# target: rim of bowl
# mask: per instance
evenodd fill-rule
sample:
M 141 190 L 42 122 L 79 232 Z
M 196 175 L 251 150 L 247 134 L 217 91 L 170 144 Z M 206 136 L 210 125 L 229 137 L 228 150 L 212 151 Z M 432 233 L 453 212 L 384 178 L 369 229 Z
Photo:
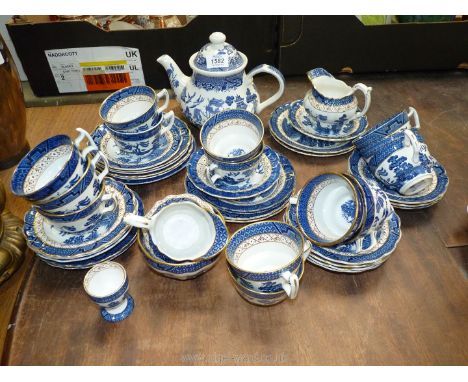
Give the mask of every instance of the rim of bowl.
M 303 255 L 303 250 L 305 241 L 303 233 L 298 229 L 290 224 L 282 221 L 276 220 L 263 220 L 261 221 L 252 223 L 244 226 L 238 229 L 233 233 L 229 239 L 227 245 L 231 242 L 232 238 L 241 231 L 246 229 L 254 225 L 260 225 L 264 223 L 273 223 L 282 224 L 287 226 L 295 231 L 300 235 L 301 241 L 300 252 L 298 256 L 294 257 L 294 259 L 287 264 L 283 265 L 276 269 L 272 269 L 268 271 L 260 272 L 251 271 L 243 269 L 233 263 L 230 259 L 227 252 L 225 253 L 227 262 L 233 267 L 243 272 L 254 274 L 262 274 L 275 272 L 287 267 L 296 261 L 300 257 Z
M 357 180 L 352 174 L 342 174 L 352 181 L 352 183 L 356 185 L 362 195 L 363 209 L 363 217 L 362 221 L 363 221 L 361 228 L 356 232 L 355 237 L 356 237 L 362 234 L 364 230 L 365 224 L 367 217 L 367 204 L 364 190 L 360 183 Z
M 306 182 L 304 187 L 300 190 L 297 197 L 298 201 L 295 207 L 297 216 L 299 216 L 299 200 L 302 194 L 305 187 L 309 182 L 318 177 L 324 175 L 334 175 L 338 176 L 346 181 L 350 187 L 353 194 L 355 203 L 357 207 L 355 211 L 354 217 L 349 229 L 339 238 L 333 241 L 329 242 L 325 242 L 317 241 L 311 238 L 305 233 L 298 219 L 298 225 L 301 232 L 313 243 L 320 246 L 327 247 L 335 245 L 344 242 L 343 238 L 348 239 L 347 236 L 353 231 L 354 225 L 357 222 L 359 206 L 359 197 L 352 183 L 349 179 L 345 177 L 343 173 L 333 172 L 326 172 L 321 174 L 320 174 L 315 177 L 311 178 Z
M 127 273 L 125 269 L 120 263 L 112 261 L 108 261 L 94 265 L 91 269 L 89 269 L 84 278 L 83 282 L 83 286 L 85 290 L 88 295 L 97 298 L 105 298 L 111 296 L 121 289 L 124 285 L 127 279 Z M 102 267 L 104 265 L 109 265 L 116 266 L 122 270 L 124 275 L 123 281 L 115 291 L 107 295 L 103 296 L 95 296 L 97 295 L 91 293 L 88 288 L 88 285 L 91 279 L 91 271 L 96 268 Z
M 113 96 L 117 93 L 122 92 L 129 89 L 129 88 L 136 87 L 146 88 L 151 90 L 153 103 L 149 108 L 145 110 L 142 114 L 143 115 L 149 111 L 150 111 L 156 102 L 157 95 L 155 90 L 151 87 L 146 85 L 132 85 L 119 89 L 112 93 L 103 100 L 99 109 L 99 115 L 102 120 L 106 123 L 112 124 L 115 125 L 120 125 L 128 123 L 140 117 L 138 117 L 123 121 L 115 122 L 113 122 L 109 120 L 103 116 L 102 110 L 104 106 L 112 96 Z
M 202 125 L 200 129 L 199 136 L 200 143 L 203 148 L 207 154 L 214 158 L 222 161 L 225 160 L 229 160 L 229 159 L 233 160 L 241 158 L 241 162 L 248 160 L 249 156 L 246 154 L 242 156 L 230 158 L 218 156 L 211 152 L 203 145 L 202 132 L 205 125 L 212 119 L 223 113 L 229 112 L 238 111 L 251 114 L 254 118 L 258 120 L 262 128 L 262 132 L 259 143 L 252 152 L 257 151 L 263 143 L 265 132 L 265 128 L 262 121 L 257 114 L 248 111 L 244 109 L 234 108 L 236 109 L 229 109 L 223 110 L 213 115 Z

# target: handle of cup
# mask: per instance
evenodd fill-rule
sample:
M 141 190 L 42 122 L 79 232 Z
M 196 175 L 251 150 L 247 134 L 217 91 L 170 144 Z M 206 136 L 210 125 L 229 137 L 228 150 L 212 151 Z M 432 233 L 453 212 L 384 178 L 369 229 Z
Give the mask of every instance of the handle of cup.
M 369 87 L 361 83 L 360 83 L 353 85 L 353 92 L 360 91 L 364 94 L 365 100 L 364 107 L 361 111 L 357 112 L 353 118 L 351 119 L 356 119 L 360 118 L 367 113 L 368 110 L 371 102 L 371 95 L 372 87 Z
M 104 203 L 110 200 L 112 203 L 108 206 L 104 207 L 100 212 L 103 214 L 114 211 L 117 205 L 116 201 L 113 195 L 111 194 L 105 194 L 102 198 L 102 203 Z
M 266 100 L 258 104 L 258 105 L 255 111 L 256 113 L 260 113 L 263 109 L 277 101 L 283 94 L 285 86 L 285 81 L 284 77 L 280 71 L 271 65 L 264 64 L 258 66 L 254 68 L 249 72 L 247 76 L 251 79 L 257 74 L 262 73 L 266 73 L 271 75 L 275 77 L 279 85 L 277 92 Z
M 297 275 L 289 271 L 282 273 L 281 277 L 283 280 L 282 285 L 283 289 L 286 293 L 290 299 L 294 299 L 297 297 L 299 289 L 299 279 Z
M 78 137 L 73 141 L 73 143 L 79 150 L 79 147 L 82 141 L 86 138 L 88 142 L 88 146 L 84 148 L 82 152 L 82 156 L 85 157 L 92 151 L 97 151 L 99 150 L 93 139 L 89 133 L 83 129 L 82 128 L 78 128 L 75 130 L 79 132 L 79 133 Z
M 423 150 L 423 146 L 417 139 L 417 138 L 414 133 L 410 130 L 406 130 L 404 131 L 405 137 L 405 144 L 408 146 L 412 146 L 413 150 L 413 161 L 417 164 L 421 163 L 420 162 L 419 153 L 420 155 L 421 150 Z
M 173 111 L 171 111 L 163 115 L 161 123 L 162 124 L 162 128 L 159 133 L 161 135 L 165 134 L 167 132 L 171 129 L 173 125 L 175 120 L 175 116 Z
M 414 121 L 414 126 L 411 127 L 411 122 L 410 124 L 410 128 L 419 129 L 420 129 L 420 125 L 419 116 L 415 108 L 411 107 L 410 106 L 407 113 L 409 121 L 412 117 Z
M 126 224 L 129 225 L 136 227 L 145 229 L 149 229 L 150 224 L 150 220 L 146 217 L 133 214 L 126 214 L 123 219 Z
M 162 89 L 156 96 L 156 100 L 157 112 L 162 112 L 168 107 L 169 103 L 169 94 L 167 89 Z M 158 105 L 159 101 L 164 97 L 164 102 L 162 106 L 160 107 L 158 107 Z
M 296 205 L 298 201 L 298 197 L 296 196 L 292 196 L 291 198 L 290 196 L 289 203 L 292 205 Z
M 305 240 L 304 244 L 302 257 L 304 261 L 307 259 L 311 252 L 312 246 L 310 241 L 309 240 Z
M 358 253 L 362 251 L 363 250 L 363 246 L 364 240 L 365 235 L 361 235 L 356 241 L 356 252 Z M 368 248 L 369 249 L 373 248 L 376 245 L 377 241 L 376 235 L 377 231 L 374 230 L 369 233 L 371 240 L 371 242 Z
M 222 178 L 222 176 L 215 172 L 218 167 L 218 165 L 214 163 L 211 163 L 210 165 L 206 167 L 206 170 L 207 176 L 211 181 L 214 184 L 217 180 Z
M 108 174 L 109 170 L 109 165 L 107 157 L 100 151 L 98 151 L 98 152 L 95 156 L 91 162 L 91 164 L 95 169 L 98 162 L 101 161 L 103 162 L 103 168 L 97 178 L 99 182 L 102 182 L 103 178 Z

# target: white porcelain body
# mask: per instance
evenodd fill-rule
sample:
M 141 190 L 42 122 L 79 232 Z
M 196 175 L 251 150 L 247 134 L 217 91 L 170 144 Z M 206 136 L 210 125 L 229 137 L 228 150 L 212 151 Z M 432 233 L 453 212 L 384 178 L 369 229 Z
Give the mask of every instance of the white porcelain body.
M 153 242 L 162 253 L 168 257 L 176 261 L 187 261 L 199 259 L 206 254 L 213 244 L 216 234 L 215 226 L 210 215 L 206 210 L 191 202 L 180 201 L 166 206 L 150 219 L 136 215 L 127 214 L 124 218 L 125 223 L 139 228 L 148 229 Z
M 356 84 L 352 87 L 340 80 L 335 79 L 330 73 L 321 68 L 311 70 L 307 73 L 313 87 L 304 97 L 304 106 L 309 115 L 320 122 L 321 127 L 332 127 L 337 124 L 343 125 L 366 114 L 371 102 L 371 94 L 372 88 L 360 83 Z M 365 103 L 359 112 L 358 110 L 358 101 L 355 95 L 356 90 L 364 93 Z

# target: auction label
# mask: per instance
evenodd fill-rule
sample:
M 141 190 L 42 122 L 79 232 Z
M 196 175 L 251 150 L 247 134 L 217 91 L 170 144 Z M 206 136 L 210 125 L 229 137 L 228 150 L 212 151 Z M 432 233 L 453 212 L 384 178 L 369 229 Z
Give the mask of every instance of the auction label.
M 116 90 L 131 85 L 145 85 L 144 75 L 140 58 L 139 50 L 135 48 L 119 47 L 90 47 L 88 48 L 77 48 L 50 50 L 46 50 L 45 53 L 59 91 L 61 93 L 81 92 L 104 91 Z

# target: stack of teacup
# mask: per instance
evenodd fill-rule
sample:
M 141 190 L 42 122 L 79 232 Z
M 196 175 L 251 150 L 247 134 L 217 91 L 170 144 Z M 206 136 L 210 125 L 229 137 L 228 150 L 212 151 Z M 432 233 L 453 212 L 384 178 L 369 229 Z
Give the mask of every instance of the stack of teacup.
M 299 284 L 304 271 L 305 260 L 308 256 L 310 251 L 310 243 L 306 241 L 300 231 L 289 224 L 277 221 L 264 221 L 245 226 L 236 232 L 229 241 L 226 251 L 228 270 L 237 291 L 243 298 L 252 303 L 263 306 L 276 304 L 288 298 L 295 299 L 299 291 Z
M 307 73 L 308 77 L 312 84 L 312 88 L 307 92 L 304 98 L 280 106 L 272 114 L 270 120 L 270 131 L 274 139 L 283 146 L 293 151 L 306 155 L 324 157 L 339 155 L 353 150 L 353 140 L 363 134 L 368 125 L 366 114 L 371 102 L 371 92 L 372 88 L 360 83 L 350 86 L 344 82 L 335 78 L 323 68 L 316 68 Z M 359 109 L 356 93 L 362 92 L 365 99 L 363 107 Z
M 387 195 L 379 188 L 360 178 L 348 174 L 326 173 L 312 179 L 302 188 L 297 197 L 291 198 L 290 206 L 285 215 L 284 220 L 299 228 L 312 244 L 311 252 L 308 261 L 326 269 L 340 272 L 357 273 L 376 268 L 386 260 L 394 250 L 401 236 L 400 225 L 400 220 L 394 212 Z
M 295 175 L 291 163 L 283 156 L 278 154 L 269 147 L 263 144 L 264 127 L 261 121 L 256 115 L 244 110 L 226 110 L 210 118 L 201 128 L 200 137 L 202 148 L 193 154 L 187 167 L 186 190 L 215 206 L 229 222 L 248 222 L 260 220 L 278 213 L 286 206 L 295 186 Z
M 378 124 L 354 141 L 357 150 L 352 155 L 349 160 L 349 165 L 351 173 L 381 187 L 387 194 L 392 203 L 395 207 L 407 209 L 416 209 L 430 206 L 438 202 L 444 195 L 448 185 L 448 178 L 442 165 L 431 156 L 420 132 L 420 124 L 418 115 L 415 109 L 410 107 L 408 111 L 398 113 Z
M 106 236 L 97 230 L 98 226 L 105 225 L 108 230 L 107 222 L 116 209 L 115 199 L 108 189 L 114 187 L 114 181 L 106 177 L 108 170 L 107 160 L 104 155 L 100 152 L 87 132 L 78 128 L 80 135 L 74 140 L 65 135 L 54 136 L 42 142 L 28 153 L 19 163 L 12 177 L 11 188 L 15 195 L 20 196 L 33 203 L 33 207 L 25 215 L 24 232 L 29 246 L 41 259 L 54 266 L 62 268 L 86 268 L 109 257 L 121 254 L 115 250 L 108 251 L 112 246 L 125 238 L 129 231 L 122 231 L 113 244 L 107 237 L 105 249 L 92 245 L 84 246 L 95 242 L 97 235 Z M 80 144 L 86 137 L 89 143 L 83 150 L 79 148 Z M 97 163 L 101 163 L 102 171 L 96 171 Z M 103 256 L 105 251 L 107 257 Z
M 92 134 L 93 139 L 108 159 L 110 176 L 129 185 L 151 183 L 164 179 L 176 173 L 184 168 L 194 148 L 193 140 L 187 125 L 175 116 L 173 111 L 165 112 L 169 102 L 169 96 L 166 88 L 157 93 L 149 86 L 132 86 L 117 91 L 104 100 L 100 109 L 100 115 L 103 122 Z

